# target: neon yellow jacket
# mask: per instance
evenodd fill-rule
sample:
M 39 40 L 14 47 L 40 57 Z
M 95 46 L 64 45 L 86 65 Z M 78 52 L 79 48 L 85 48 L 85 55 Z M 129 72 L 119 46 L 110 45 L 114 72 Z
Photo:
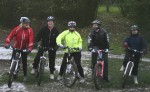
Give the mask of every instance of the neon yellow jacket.
M 74 48 L 81 48 L 82 50 L 82 39 L 80 35 L 77 31 L 71 32 L 68 30 L 63 31 L 61 34 L 60 33 L 56 39 L 57 46 L 58 45 L 63 45 L 67 47 Z M 78 51 L 70 51 L 73 52 L 80 52 Z M 67 50 L 64 51 L 67 52 Z

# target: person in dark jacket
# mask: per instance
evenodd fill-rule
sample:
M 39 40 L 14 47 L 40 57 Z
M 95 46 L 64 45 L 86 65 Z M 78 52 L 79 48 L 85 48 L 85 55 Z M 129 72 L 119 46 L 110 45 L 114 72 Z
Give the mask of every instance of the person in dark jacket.
M 99 20 L 95 20 L 91 23 L 93 24 L 92 27 L 93 28 L 88 37 L 88 41 L 89 45 L 88 48 L 91 52 L 92 51 L 92 67 L 90 68 L 94 69 L 97 59 L 97 53 L 95 52 L 93 52 L 94 49 L 103 49 L 101 50 L 107 49 L 108 51 L 109 47 L 109 38 L 107 33 L 105 29 L 101 28 L 101 22 Z M 108 52 L 103 52 L 102 55 L 103 53 L 104 63 L 104 80 L 108 81 Z
M 35 40 L 35 44 L 41 41 L 40 47 L 36 56 L 34 60 L 33 67 L 32 71 L 31 69 L 31 74 L 34 74 L 36 69 L 37 69 L 39 63 L 40 57 L 41 56 L 43 55 L 44 49 L 42 48 L 46 48 L 44 47 L 48 48 L 49 60 L 50 76 L 50 79 L 54 79 L 55 63 L 56 51 L 57 49 L 56 38 L 59 34 L 58 30 L 57 30 L 55 26 L 54 28 L 54 18 L 53 16 L 49 16 L 47 19 L 47 25 L 41 29 L 37 35 L 36 39 Z
M 125 39 L 123 43 L 125 51 L 125 55 L 123 63 L 123 67 L 122 68 L 126 67 L 127 63 L 128 62 L 130 57 L 133 53 L 130 49 L 129 51 L 129 48 L 132 49 L 139 51 L 143 51 L 144 55 L 147 51 L 147 48 L 145 40 L 139 35 L 139 29 L 137 25 L 133 25 L 132 27 L 131 25 L 131 35 L 126 38 Z M 133 79 L 135 84 L 138 84 L 137 76 L 138 74 L 138 68 L 141 56 L 141 55 L 140 53 L 136 53 L 134 56 L 134 61 L 137 61 L 135 62 L 134 62 L 134 66 L 132 71 Z M 125 69 L 120 69 L 123 70 Z

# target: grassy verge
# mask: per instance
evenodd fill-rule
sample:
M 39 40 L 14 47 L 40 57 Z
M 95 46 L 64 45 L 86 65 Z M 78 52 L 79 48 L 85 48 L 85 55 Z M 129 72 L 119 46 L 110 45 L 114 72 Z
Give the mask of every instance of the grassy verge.
M 119 71 L 119 70 L 121 66 L 122 62 L 121 61 L 123 60 L 114 59 L 110 59 L 109 64 L 109 70 L 110 82 L 106 83 L 105 82 L 103 88 L 106 89 L 121 89 L 122 77 L 122 72 Z M 149 73 L 150 67 L 149 68 L 150 64 L 150 63 L 145 62 L 141 62 L 140 64 L 139 71 L 139 85 L 135 85 L 133 82 L 132 78 L 131 78 L 127 81 L 127 85 L 126 88 L 130 88 L 143 87 L 148 87 L 150 84 L 150 82 L 149 77 L 150 77 Z M 36 76 L 30 74 L 30 69 L 28 69 L 29 73 L 28 71 L 28 78 L 27 82 L 24 83 L 27 85 L 35 85 L 37 84 L 37 80 Z M 49 72 L 46 72 L 44 75 L 42 82 L 42 84 L 53 82 L 58 82 L 60 81 L 53 80 L 49 80 Z M 0 83 L 1 85 L 7 83 L 8 77 L 7 73 L 6 75 L 5 73 L 0 79 Z M 86 67 L 90 68 L 90 61 L 86 61 L 82 62 L 83 66 Z M 85 85 L 83 86 L 85 87 L 93 89 L 93 81 L 92 81 L 87 84 L 86 83 L 86 87 Z M 22 81 L 22 72 L 20 72 L 20 74 L 17 80 L 15 81 L 20 82 Z M 88 81 L 89 76 L 85 76 L 87 79 Z M 57 77 L 58 73 L 56 73 L 55 77 Z M 61 83 L 60 85 L 62 85 Z

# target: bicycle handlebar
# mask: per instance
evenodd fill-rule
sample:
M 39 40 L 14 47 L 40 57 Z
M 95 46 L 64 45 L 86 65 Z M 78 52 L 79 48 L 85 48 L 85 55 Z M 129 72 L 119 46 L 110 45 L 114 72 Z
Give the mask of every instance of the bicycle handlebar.
M 40 48 L 44 50 L 45 51 L 50 50 L 54 50 L 54 48 L 46 47 L 40 46 L 39 44 L 38 48 Z
M 128 50 L 134 52 L 134 53 L 138 53 L 143 54 L 143 51 L 139 51 L 135 49 L 129 48 L 127 48 Z
M 97 49 L 99 50 L 93 49 L 92 52 L 111 52 L 109 51 L 114 49 Z
M 12 46 L 10 46 L 9 49 L 11 50 L 15 50 L 25 52 L 27 52 L 27 49 L 23 49 L 23 50 L 16 48 L 15 48 Z

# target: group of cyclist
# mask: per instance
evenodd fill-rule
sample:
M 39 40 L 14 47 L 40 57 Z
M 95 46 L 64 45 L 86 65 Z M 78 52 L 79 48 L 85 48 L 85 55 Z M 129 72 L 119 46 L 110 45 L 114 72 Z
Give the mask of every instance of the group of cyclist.
M 47 25 L 39 30 L 36 37 L 35 38 L 35 43 L 34 40 L 34 36 L 32 28 L 30 26 L 30 19 L 27 17 L 21 17 L 20 20 L 20 25 L 16 27 L 12 30 L 8 36 L 5 41 L 5 48 L 9 48 L 12 40 L 14 37 L 14 42 L 13 47 L 19 49 L 27 49 L 27 53 L 22 52 L 22 60 L 24 77 L 23 78 L 24 82 L 27 78 L 27 56 L 32 50 L 34 46 L 37 47 L 47 47 L 48 49 L 50 75 L 50 79 L 54 79 L 55 64 L 56 52 L 59 46 L 60 47 L 65 49 L 65 51 L 60 69 L 60 72 L 57 78 L 57 80 L 61 80 L 66 63 L 66 60 L 68 55 L 67 51 L 65 47 L 75 48 L 79 48 L 80 49 L 71 52 L 71 55 L 74 57 L 77 68 L 81 77 L 80 78 L 80 82 L 83 83 L 85 82 L 84 73 L 83 69 L 81 65 L 81 61 L 82 41 L 83 41 L 80 35 L 76 29 L 77 25 L 75 21 L 69 21 L 68 24 L 68 29 L 63 31 L 61 34 L 57 29 L 54 24 L 55 20 L 53 16 L 48 16 L 47 19 Z M 94 67 L 96 63 L 97 57 L 97 53 L 93 51 L 96 49 L 102 49 L 109 50 L 109 37 L 106 31 L 106 30 L 101 27 L 102 22 L 98 20 L 94 20 L 92 23 L 92 29 L 88 36 L 88 50 L 92 52 L 92 62 L 91 69 L 94 69 Z M 124 43 L 123 44 L 126 52 L 125 57 L 123 64 L 123 68 L 125 67 L 128 60 L 130 54 L 132 54 L 131 52 L 127 50 L 127 48 L 131 48 L 136 49 L 140 51 L 144 51 L 146 54 L 147 48 L 146 43 L 139 33 L 139 29 L 137 25 L 133 25 L 132 27 L 131 25 L 131 35 L 125 39 Z M 31 69 L 31 74 L 35 74 L 37 68 L 39 63 L 40 58 L 43 54 L 44 50 L 41 48 L 39 48 L 37 53 L 34 59 L 33 66 L 32 71 Z M 103 79 L 108 82 L 109 81 L 108 74 L 108 52 L 103 52 L 104 64 L 104 75 Z M 140 61 L 141 54 L 137 54 L 135 57 L 136 60 L 134 68 L 132 72 L 135 84 L 138 84 L 137 78 L 139 61 Z M 14 57 L 15 53 L 13 50 L 12 58 Z

